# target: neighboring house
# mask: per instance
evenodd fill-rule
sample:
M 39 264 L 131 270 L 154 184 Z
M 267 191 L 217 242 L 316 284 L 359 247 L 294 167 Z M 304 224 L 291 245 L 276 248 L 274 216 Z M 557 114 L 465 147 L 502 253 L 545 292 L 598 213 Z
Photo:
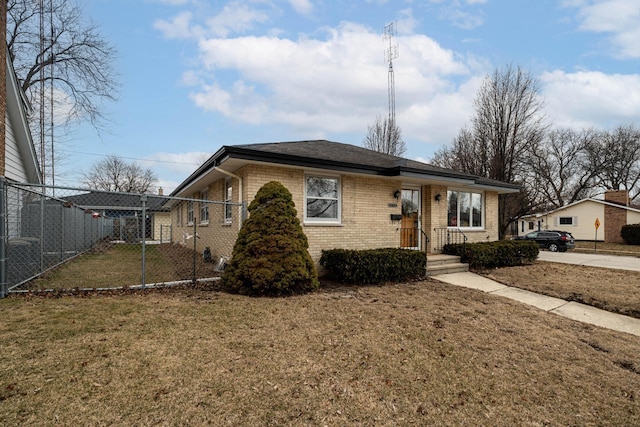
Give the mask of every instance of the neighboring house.
M 596 240 L 596 219 L 599 223 L 597 240 L 614 243 L 623 243 L 620 232 L 623 225 L 640 223 L 640 209 L 630 206 L 628 193 L 625 189 L 617 191 L 606 191 L 604 200 L 589 198 L 578 201 L 552 211 L 523 217 L 519 221 L 518 234 L 522 235 L 534 230 L 558 230 L 570 232 L 576 240 Z
M 440 249 L 448 232 L 464 232 L 470 242 L 498 240 L 498 194 L 519 192 L 519 187 L 349 145 L 324 140 L 225 146 L 221 148 L 172 192 L 171 196 L 192 199 L 180 201 L 171 200 L 173 239 L 176 243 L 197 224 L 197 250 L 202 252 L 205 247 L 210 247 L 214 257 L 230 255 L 240 225 L 242 210 L 234 205 L 198 203 L 198 199 L 250 203 L 261 186 L 270 181 L 279 181 L 291 192 L 302 225 L 309 242 L 309 252 L 317 263 L 324 248 L 366 249 L 388 247 L 408 247 L 431 252 Z M 425 244 L 424 234 L 431 240 Z
M 169 208 L 163 205 L 167 202 L 167 197 L 146 195 L 147 199 L 145 203 L 145 219 L 142 218 L 142 208 L 141 195 L 94 191 L 86 193 L 64 197 L 64 200 L 88 211 L 94 212 L 99 215 L 113 220 L 113 229 L 109 234 L 112 239 L 128 242 L 139 242 L 142 238 L 160 241 L 168 241 L 170 237 L 170 215 Z
M 4 110 L 3 145 L 0 149 L 0 176 L 4 176 L 9 180 L 21 183 L 41 184 L 41 175 L 26 113 L 30 110 L 29 104 L 23 92 L 16 76 L 7 51 L 5 49 L 5 58 L 3 58 L 6 91 L 2 104 Z

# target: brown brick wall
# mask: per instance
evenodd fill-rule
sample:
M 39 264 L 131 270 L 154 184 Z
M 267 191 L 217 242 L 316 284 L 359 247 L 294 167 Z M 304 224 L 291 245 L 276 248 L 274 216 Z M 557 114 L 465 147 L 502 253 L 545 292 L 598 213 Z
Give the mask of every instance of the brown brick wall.
M 613 203 L 618 204 L 625 206 L 629 206 L 629 202 L 630 203 L 628 190 L 609 190 L 605 192 L 604 197 L 606 201 Z
M 627 213 L 625 209 L 623 209 L 611 206 L 605 205 L 604 210 L 604 220 L 605 242 L 610 243 L 625 243 L 620 234 L 622 226 L 626 225 L 627 221 Z

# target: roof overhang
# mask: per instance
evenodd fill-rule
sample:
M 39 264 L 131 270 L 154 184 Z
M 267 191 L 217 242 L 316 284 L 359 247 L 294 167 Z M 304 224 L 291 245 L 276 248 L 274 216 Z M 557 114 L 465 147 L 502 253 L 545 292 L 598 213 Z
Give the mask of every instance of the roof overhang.
M 491 179 L 489 184 L 486 179 L 445 169 L 429 171 L 403 166 L 383 167 L 309 157 L 249 149 L 241 146 L 224 146 L 195 171 L 172 192 L 171 196 L 185 197 L 204 188 L 212 182 L 229 175 L 215 169 L 220 166 L 227 172 L 234 172 L 247 164 L 280 165 L 292 168 L 329 173 L 343 173 L 353 175 L 375 176 L 383 179 L 408 182 L 418 185 L 440 185 L 453 186 L 488 191 L 494 191 L 500 194 L 520 192 L 521 188 L 517 185 L 507 184 L 495 185 Z

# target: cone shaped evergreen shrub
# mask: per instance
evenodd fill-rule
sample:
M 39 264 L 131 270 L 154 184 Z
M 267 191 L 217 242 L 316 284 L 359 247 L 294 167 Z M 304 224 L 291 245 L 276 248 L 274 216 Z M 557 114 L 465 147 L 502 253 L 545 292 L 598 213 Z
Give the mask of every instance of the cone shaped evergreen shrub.
M 306 292 L 317 288 L 319 284 L 314 263 L 308 252 L 308 242 L 299 221 L 291 193 L 279 182 L 271 181 L 263 186 L 258 192 L 248 208 L 250 216 L 243 224 L 233 249 L 232 257 L 222 277 L 222 285 L 232 291 L 249 295 L 279 296 Z

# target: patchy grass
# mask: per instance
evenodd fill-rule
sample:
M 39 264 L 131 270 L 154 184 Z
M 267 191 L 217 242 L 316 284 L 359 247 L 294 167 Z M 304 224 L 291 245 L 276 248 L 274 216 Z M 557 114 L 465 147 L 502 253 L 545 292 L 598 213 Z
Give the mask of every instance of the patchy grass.
M 0 425 L 378 425 L 640 425 L 640 344 L 637 337 L 586 325 L 480 292 L 427 281 L 412 284 L 354 288 L 340 287 L 289 298 L 259 299 L 204 290 L 177 289 L 141 292 L 115 292 L 108 296 L 63 297 L 59 298 L 16 297 L 0 300 L 2 356 L 0 367 Z
M 492 279 L 507 285 L 567 300 L 580 302 L 613 312 L 640 318 L 640 272 L 618 270 L 538 261 L 531 265 L 496 269 L 481 273 Z
M 20 288 L 33 290 L 52 289 L 57 290 L 83 288 L 105 288 L 138 285 L 142 284 L 142 246 L 138 244 L 107 244 L 99 245 L 94 249 L 71 260 L 39 278 L 32 281 Z M 149 284 L 192 279 L 194 259 L 192 250 L 171 244 L 147 245 L 145 249 L 145 282 Z M 196 254 L 196 278 L 216 276 L 213 263 L 204 263 L 201 254 Z

